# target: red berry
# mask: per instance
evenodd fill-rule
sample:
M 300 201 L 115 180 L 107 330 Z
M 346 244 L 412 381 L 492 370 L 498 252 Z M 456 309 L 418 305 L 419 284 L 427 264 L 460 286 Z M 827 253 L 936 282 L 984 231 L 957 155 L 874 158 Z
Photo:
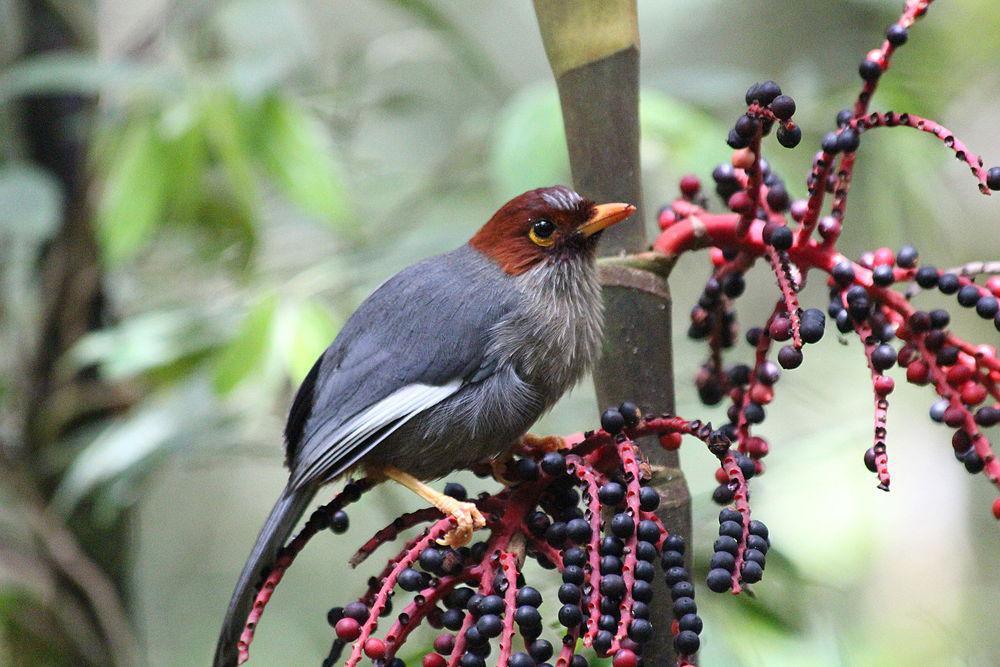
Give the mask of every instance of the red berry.
M 636 654 L 632 651 L 628 649 L 620 649 L 615 655 L 612 663 L 613 667 L 636 667 L 638 662 Z
M 361 632 L 361 627 L 359 622 L 352 618 L 346 617 L 339 620 L 335 627 L 335 631 L 339 639 L 346 641 L 353 641 L 359 637 Z
M 985 286 L 995 297 L 1000 298 L 1000 275 L 996 275 L 991 277 L 986 281 Z
M 715 478 L 718 484 L 723 484 L 728 483 L 729 479 L 728 475 L 724 468 L 720 467 L 715 470 Z
M 895 255 L 893 250 L 887 247 L 881 247 L 874 252 L 873 263 L 874 266 L 886 265 L 891 266 L 895 263 Z
M 372 637 L 367 639 L 364 646 L 364 651 L 367 656 L 373 660 L 379 660 L 385 657 L 386 651 L 386 646 L 384 641 L 380 639 Z
M 790 214 L 793 220 L 800 222 L 803 220 L 808 209 L 808 202 L 805 200 L 794 200 L 790 206 Z
M 894 380 L 888 376 L 881 375 L 875 378 L 874 383 L 874 391 L 880 396 L 886 396 L 892 392 L 894 388 Z
M 422 667 L 446 667 L 448 661 L 443 657 L 435 652 L 424 656 L 422 662 Z
M 433 644 L 435 651 L 443 655 L 450 655 L 454 646 L 454 636 L 448 633 L 444 633 L 436 637 Z
M 723 251 L 719 248 L 713 247 L 710 252 L 710 258 L 713 265 L 717 267 L 722 265 L 726 263 Z
M 973 374 L 973 370 L 967 366 L 961 365 L 955 365 L 948 369 L 947 374 L 946 372 L 947 382 L 951 385 L 957 387 L 963 384 L 972 378 Z
M 768 454 L 769 450 L 769 445 L 764 439 L 757 437 L 751 437 L 746 442 L 747 453 L 754 458 L 762 458 Z
M 750 213 L 753 206 L 752 201 L 745 191 L 740 191 L 733 194 L 728 201 L 728 206 L 730 210 L 739 213 Z
M 965 412 L 960 408 L 952 406 L 946 409 L 943 416 L 943 419 L 946 424 L 955 429 L 965 423 Z
M 772 388 L 762 384 L 755 384 L 750 392 L 750 400 L 761 405 L 768 405 L 773 399 L 774 393 Z
M 817 229 L 820 235 L 824 240 L 835 241 L 839 236 L 841 232 L 841 223 L 831 216 L 825 216 L 819 221 Z
M 686 197 L 693 197 L 701 190 L 701 183 L 697 176 L 689 174 L 682 177 L 680 181 L 680 189 L 682 194 Z
M 1000 521 L 1000 498 L 996 498 L 993 503 L 992 508 L 993 515 Z
M 676 217 L 673 211 L 668 207 L 664 207 L 661 211 L 658 218 L 658 224 L 661 230 L 665 230 L 666 229 L 676 222 Z
M 919 359 L 915 359 L 906 367 L 906 374 L 907 380 L 911 383 L 919 385 L 926 385 L 929 379 L 929 369 L 925 362 Z
M 673 451 L 678 449 L 681 445 L 682 437 L 680 433 L 673 432 L 661 435 L 659 439 L 661 446 L 668 451 Z
M 961 400 L 968 405 L 975 405 L 983 401 L 986 397 L 987 393 L 985 388 L 977 382 L 969 381 L 962 386 L 961 393 Z

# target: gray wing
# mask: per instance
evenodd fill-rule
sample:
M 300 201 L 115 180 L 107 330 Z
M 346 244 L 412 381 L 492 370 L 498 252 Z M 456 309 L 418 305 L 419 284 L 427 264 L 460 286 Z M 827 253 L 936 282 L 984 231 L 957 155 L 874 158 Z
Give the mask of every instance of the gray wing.
M 465 383 L 477 381 L 490 374 L 496 360 L 487 359 L 488 331 L 517 302 L 515 290 L 506 283 L 500 268 L 466 245 L 454 251 L 413 265 L 387 281 L 362 303 L 304 381 L 292 406 L 286 431 L 288 464 L 291 470 L 291 486 L 296 488 L 334 477 L 359 461 L 371 449 L 414 416 L 452 395 Z

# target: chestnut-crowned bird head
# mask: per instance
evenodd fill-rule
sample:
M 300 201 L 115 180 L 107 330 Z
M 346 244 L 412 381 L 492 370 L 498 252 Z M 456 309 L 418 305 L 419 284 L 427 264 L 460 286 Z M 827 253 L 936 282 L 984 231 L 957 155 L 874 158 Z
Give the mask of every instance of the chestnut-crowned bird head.
M 542 263 L 593 258 L 595 249 L 602 230 L 624 220 L 635 211 L 635 207 L 625 203 L 596 204 L 563 185 L 531 190 L 516 197 L 502 206 L 470 240 L 470 245 L 494 261 L 509 275 L 519 275 Z

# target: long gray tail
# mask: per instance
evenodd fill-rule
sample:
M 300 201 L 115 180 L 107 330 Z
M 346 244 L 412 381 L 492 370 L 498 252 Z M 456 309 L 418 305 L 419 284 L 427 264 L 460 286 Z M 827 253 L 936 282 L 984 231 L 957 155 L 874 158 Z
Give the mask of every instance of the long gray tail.
M 232 667 L 237 664 L 238 653 L 237 644 L 257 592 L 256 586 L 260 581 L 266 568 L 273 564 L 281 547 L 287 542 L 296 524 L 315 494 L 315 487 L 293 489 L 286 487 L 274 506 L 258 536 L 252 551 L 243 569 L 231 599 L 220 634 L 213 663 L 215 667 Z

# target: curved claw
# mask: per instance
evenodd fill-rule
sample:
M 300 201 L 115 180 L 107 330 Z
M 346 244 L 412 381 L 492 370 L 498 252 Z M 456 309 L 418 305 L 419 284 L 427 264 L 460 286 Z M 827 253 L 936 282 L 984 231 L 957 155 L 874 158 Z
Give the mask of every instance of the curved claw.
M 459 501 L 452 499 L 452 503 L 442 502 L 443 507 L 439 507 L 441 511 L 453 517 L 456 522 L 456 526 L 441 538 L 437 540 L 438 544 L 457 548 L 469 544 L 476 529 L 485 527 L 486 521 L 483 515 L 473 503 Z

